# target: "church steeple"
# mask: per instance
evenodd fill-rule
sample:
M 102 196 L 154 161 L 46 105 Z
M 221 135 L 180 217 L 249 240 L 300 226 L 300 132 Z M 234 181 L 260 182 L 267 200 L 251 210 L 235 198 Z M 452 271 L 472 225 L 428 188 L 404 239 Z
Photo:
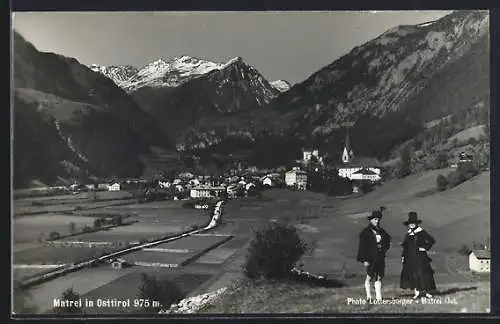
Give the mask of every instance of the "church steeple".
M 345 144 L 342 155 L 342 161 L 343 163 L 347 163 L 350 162 L 353 156 L 353 151 L 350 144 L 349 133 L 348 129 L 350 128 L 346 127 L 346 133 Z

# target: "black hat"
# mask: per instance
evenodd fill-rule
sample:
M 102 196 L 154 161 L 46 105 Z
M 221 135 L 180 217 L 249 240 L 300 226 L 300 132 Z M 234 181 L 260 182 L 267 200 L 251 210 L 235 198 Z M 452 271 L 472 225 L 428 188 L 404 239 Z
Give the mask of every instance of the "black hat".
M 367 219 L 370 220 L 374 218 L 376 218 L 381 219 L 383 215 L 381 211 L 377 210 L 373 211 L 372 211 L 371 215 L 368 216 Z
M 404 225 L 407 225 L 411 223 L 416 224 L 418 224 L 422 222 L 422 220 L 419 220 L 418 217 L 417 213 L 412 211 L 408 213 L 408 220 L 404 222 Z

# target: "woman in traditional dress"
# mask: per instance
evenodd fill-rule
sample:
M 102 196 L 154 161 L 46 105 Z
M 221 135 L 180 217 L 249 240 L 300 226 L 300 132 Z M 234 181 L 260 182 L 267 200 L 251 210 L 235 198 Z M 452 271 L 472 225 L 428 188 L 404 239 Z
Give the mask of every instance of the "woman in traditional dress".
M 385 230 L 380 227 L 380 221 L 382 217 L 382 212 L 379 210 L 372 212 L 370 216 L 368 216 L 369 223 L 367 227 L 363 229 L 359 235 L 359 246 L 357 260 L 365 265 L 367 275 L 365 281 L 366 298 L 370 300 L 372 299 L 371 288 L 371 282 L 374 281 L 375 292 L 377 300 L 382 300 L 382 282 L 385 272 L 385 259 L 386 251 L 389 249 L 391 241 L 391 237 Z
M 409 228 L 402 244 L 402 263 L 403 263 L 400 281 L 400 287 L 403 289 L 414 289 L 414 299 L 424 295 L 428 298 L 432 297 L 431 292 L 435 291 L 436 287 L 434 277 L 434 271 L 431 266 L 432 259 L 428 256 L 428 252 L 435 243 L 435 239 L 426 232 L 420 225 L 422 221 L 418 219 L 417 212 L 410 212 L 408 215 L 408 220 L 403 223 Z

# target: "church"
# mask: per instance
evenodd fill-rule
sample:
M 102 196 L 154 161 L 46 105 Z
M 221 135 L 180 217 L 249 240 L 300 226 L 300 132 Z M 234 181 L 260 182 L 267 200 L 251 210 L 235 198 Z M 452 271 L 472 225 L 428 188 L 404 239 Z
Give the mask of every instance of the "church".
M 351 180 L 368 180 L 374 182 L 381 181 L 381 163 L 376 158 L 366 157 L 356 157 L 350 144 L 349 133 L 347 127 L 346 134 L 345 143 L 341 158 L 341 164 L 338 168 L 338 174 L 340 177 L 347 178 Z

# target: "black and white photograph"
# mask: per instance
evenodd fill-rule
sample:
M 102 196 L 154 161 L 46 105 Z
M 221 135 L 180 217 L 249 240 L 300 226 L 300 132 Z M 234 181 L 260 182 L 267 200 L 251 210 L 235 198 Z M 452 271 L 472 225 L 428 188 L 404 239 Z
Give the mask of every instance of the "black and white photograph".
M 250 314 L 347 314 L 490 313 L 490 23 L 488 10 L 369 11 L 213 11 L 13 12 L 11 41 L 12 243 L 12 315 L 71 315 L 156 316 Z

